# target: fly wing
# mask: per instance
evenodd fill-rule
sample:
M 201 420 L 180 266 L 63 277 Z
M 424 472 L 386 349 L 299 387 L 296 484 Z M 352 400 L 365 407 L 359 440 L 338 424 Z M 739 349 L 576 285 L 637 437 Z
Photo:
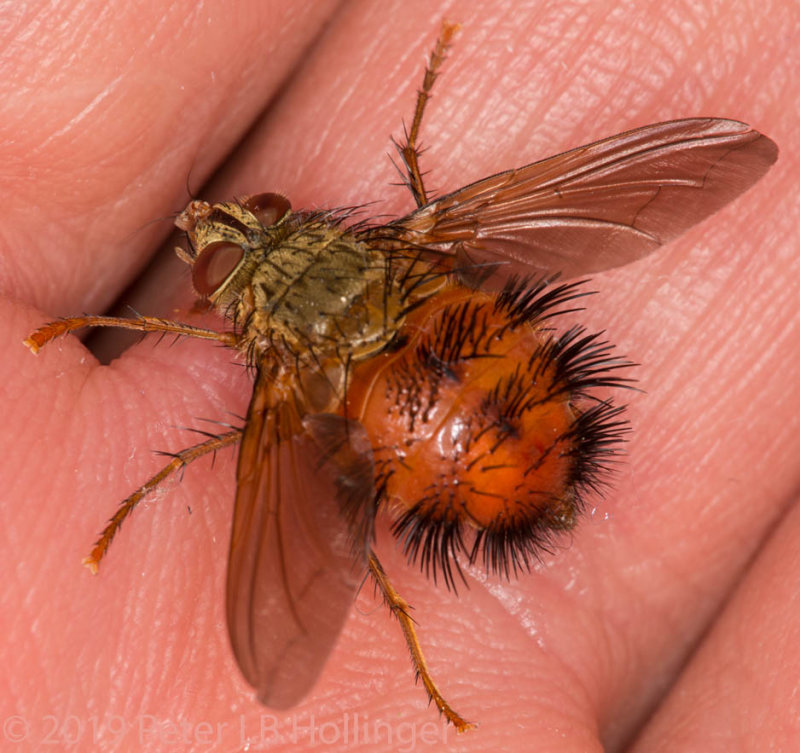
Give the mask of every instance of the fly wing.
M 744 123 L 724 119 L 696 118 L 661 123 L 632 130 L 514 170 L 503 172 L 472 184 L 432 202 L 398 222 L 410 241 L 456 255 L 459 272 L 474 265 L 485 266 L 501 277 L 528 275 L 537 270 L 571 277 L 620 266 L 643 257 L 713 213 L 753 185 L 777 159 L 777 145 Z
M 373 528 L 374 481 L 371 446 L 362 426 L 335 415 L 301 417 L 294 402 L 277 400 L 272 394 L 267 377 L 258 373 L 238 460 L 236 499 L 227 577 L 227 621 L 234 653 L 245 678 L 256 690 L 260 701 L 272 708 L 288 708 L 298 703 L 311 689 L 336 641 L 364 575 Z

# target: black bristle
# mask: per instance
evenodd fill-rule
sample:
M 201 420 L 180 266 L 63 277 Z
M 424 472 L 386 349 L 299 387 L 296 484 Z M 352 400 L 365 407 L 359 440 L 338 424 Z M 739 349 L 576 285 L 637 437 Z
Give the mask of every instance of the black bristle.
M 414 349 L 393 372 L 390 380 L 398 411 L 407 418 L 409 431 L 414 432 L 418 422 L 425 423 L 445 384 L 457 390 L 464 363 L 475 358 L 498 358 L 501 364 L 497 379 L 481 400 L 480 416 L 460 416 L 462 455 L 452 459 L 457 481 L 443 477 L 432 483 L 422 500 L 413 501 L 394 523 L 393 530 L 409 560 L 429 576 L 455 591 L 458 577 L 465 583 L 458 557 L 509 579 L 529 570 L 543 552 L 553 552 L 558 534 L 572 527 L 585 506 L 586 494 L 601 492 L 618 458 L 630 427 L 623 417 L 624 408 L 593 394 L 598 389 L 631 388 L 633 381 L 618 374 L 634 365 L 613 353 L 615 348 L 598 333 L 588 333 L 582 326 L 572 326 L 558 336 L 541 323 L 565 312 L 562 306 L 589 294 L 581 288 L 582 282 L 553 285 L 553 279 L 511 281 L 494 299 L 469 299 L 441 308 Z M 487 526 L 472 520 L 460 493 L 465 481 L 457 473 L 503 468 L 492 464 L 492 455 L 503 443 L 519 437 L 523 419 L 529 411 L 551 403 L 568 405 L 575 416 L 567 430 L 550 438 L 527 467 L 521 456 L 519 497 L 510 499 Z M 541 338 L 526 362 L 507 362 L 502 347 L 495 348 L 502 338 L 521 327 L 531 327 Z M 531 488 L 530 479 L 556 453 L 570 461 L 564 492 Z M 471 488 L 464 494 L 495 496 L 492 489 Z M 488 432 L 492 432 L 490 444 L 478 452 L 474 449 Z
M 457 516 L 444 516 L 430 507 L 427 500 L 423 500 L 407 510 L 393 523 L 392 532 L 401 543 L 403 551 L 412 563 L 418 563 L 422 571 L 436 583 L 441 579 L 449 590 L 457 593 L 456 576 L 466 585 L 466 581 L 457 558 L 458 553 L 467 551 L 463 540 L 463 527 Z

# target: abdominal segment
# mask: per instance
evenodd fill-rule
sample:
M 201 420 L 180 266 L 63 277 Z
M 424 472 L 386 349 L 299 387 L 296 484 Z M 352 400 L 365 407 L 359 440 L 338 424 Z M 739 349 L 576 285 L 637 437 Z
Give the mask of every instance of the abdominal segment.
M 558 306 L 581 295 L 578 284 L 554 286 L 543 281 L 532 285 L 511 284 L 496 296 L 455 286 L 435 296 L 408 316 L 393 350 L 355 366 L 348 392 L 347 414 L 363 422 L 374 448 L 379 492 L 394 516 L 393 530 L 411 560 L 419 562 L 425 572 L 453 587 L 459 551 L 472 562 L 480 559 L 490 571 L 507 575 L 526 568 L 555 532 L 573 527 L 587 491 L 600 486 L 627 430 L 621 408 L 598 396 L 598 389 L 627 385 L 618 372 L 629 363 L 612 355 L 613 346 L 577 326 L 559 333 L 553 328 Z

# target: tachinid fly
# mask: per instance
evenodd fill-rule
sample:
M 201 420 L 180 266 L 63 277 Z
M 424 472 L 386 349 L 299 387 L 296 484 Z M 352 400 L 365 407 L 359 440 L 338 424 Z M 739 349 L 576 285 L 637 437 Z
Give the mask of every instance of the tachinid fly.
M 44 325 L 24 342 L 35 352 L 58 335 L 86 326 L 108 326 L 205 338 L 242 352 L 255 377 L 246 423 L 177 453 L 166 467 L 123 502 L 85 562 L 95 571 L 120 525 L 139 502 L 169 476 L 200 456 L 240 442 L 236 498 L 227 577 L 227 621 L 237 664 L 264 704 L 278 709 L 294 706 L 310 691 L 334 645 L 365 574 L 369 573 L 403 628 L 415 669 L 438 708 L 460 731 L 471 726 L 445 701 L 428 672 L 405 601 L 394 589 L 372 550 L 375 514 L 384 506 L 394 518 L 393 531 L 411 560 L 452 589 L 461 577 L 459 558 L 508 577 L 528 568 L 543 543 L 574 524 L 585 494 L 600 486 L 627 430 L 622 407 L 597 396 L 596 389 L 626 387 L 625 360 L 615 356 L 611 344 L 577 326 L 556 331 L 557 314 L 583 293 L 580 283 L 569 279 L 639 260 L 752 187 L 778 157 L 774 142 L 746 125 L 732 120 L 696 118 L 649 125 L 486 179 L 430 201 L 418 165 L 417 140 L 426 103 L 456 27 L 445 25 L 430 58 L 410 128 L 397 147 L 417 210 L 385 224 L 357 220 L 351 210 L 295 211 L 284 196 L 268 192 L 218 204 L 192 200 L 175 222 L 189 240 L 177 254 L 190 265 L 195 289 L 231 326 L 223 333 L 156 318 L 74 317 Z

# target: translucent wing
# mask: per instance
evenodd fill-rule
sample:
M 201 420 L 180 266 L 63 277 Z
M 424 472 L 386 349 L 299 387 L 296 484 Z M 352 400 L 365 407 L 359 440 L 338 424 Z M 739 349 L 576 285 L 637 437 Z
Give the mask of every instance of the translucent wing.
M 558 272 L 570 277 L 623 265 L 643 257 L 713 213 L 753 185 L 777 159 L 777 147 L 770 139 L 738 121 L 705 118 L 673 121 L 643 127 L 513 170 L 506 171 L 472 184 L 432 202 L 398 222 L 410 240 L 461 257 L 457 265 L 503 265 L 495 270 L 501 277 L 529 274 L 533 271 Z
M 332 415 L 301 417 L 294 402 L 273 397 L 268 380 L 259 372 L 248 414 L 237 470 L 237 491 L 227 578 L 227 619 L 233 649 L 241 670 L 264 704 L 274 708 L 288 708 L 299 702 L 313 686 L 341 630 L 365 571 L 372 532 L 374 489 L 372 451 L 365 430 L 357 423 Z

